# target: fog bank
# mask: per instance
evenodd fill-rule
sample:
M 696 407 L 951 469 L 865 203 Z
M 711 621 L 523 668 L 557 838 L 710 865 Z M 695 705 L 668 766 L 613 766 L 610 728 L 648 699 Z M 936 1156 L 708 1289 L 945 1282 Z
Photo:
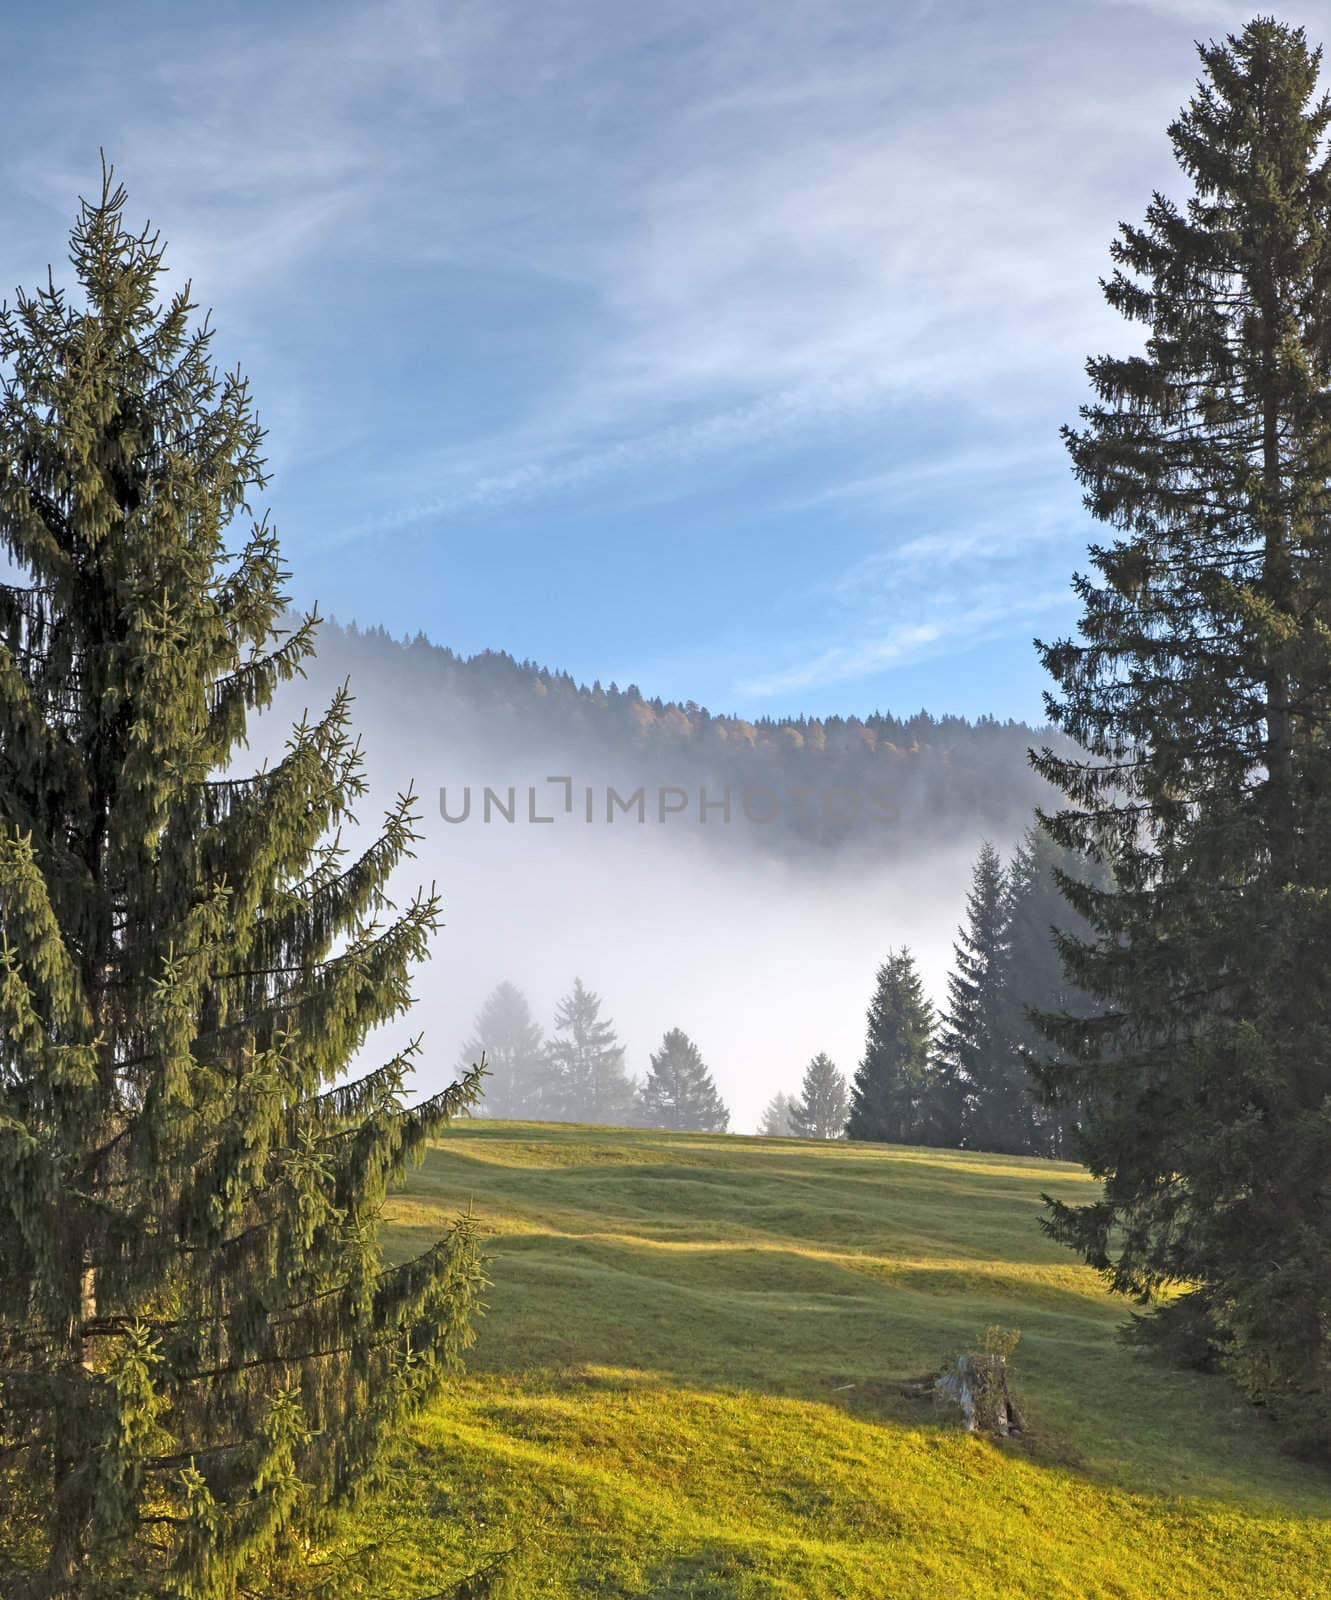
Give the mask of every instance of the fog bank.
M 488 992 L 505 978 L 523 990 L 547 1031 L 557 1002 L 578 977 L 598 993 L 626 1048 L 626 1067 L 639 1078 L 666 1029 L 680 1026 L 697 1042 L 731 1111 L 734 1131 L 753 1131 L 766 1101 L 778 1090 L 794 1091 L 810 1057 L 825 1050 L 849 1077 L 858 1060 L 875 969 L 890 947 L 910 946 L 932 998 L 941 1002 L 972 861 L 983 827 L 916 848 L 908 831 L 877 856 L 852 848 L 780 855 L 771 831 L 745 816 L 736 794 L 727 822 L 715 787 L 699 821 L 699 793 L 661 822 L 657 792 L 647 783 L 641 808 L 607 804 L 608 789 L 627 799 L 642 780 L 622 762 L 599 769 L 556 748 L 497 746 L 477 725 L 436 738 L 428 708 L 385 695 L 375 684 L 358 683 L 354 720 L 363 738 L 370 795 L 358 808 L 360 844 L 397 793 L 411 785 L 419 796 L 421 842 L 394 879 L 393 894 L 402 905 L 418 885 L 438 885 L 445 921 L 415 982 L 417 1003 L 408 1017 L 378 1032 L 365 1048 L 369 1066 L 418 1033 L 424 1036 L 416 1088 L 431 1092 L 456 1076 L 460 1049 Z M 294 716 L 323 705 L 322 682 L 288 690 L 255 729 L 251 755 L 276 757 Z M 441 813 L 441 788 L 451 817 L 461 816 L 470 789 L 467 821 L 449 823 Z M 912 829 L 909 820 L 882 823 L 883 828 Z

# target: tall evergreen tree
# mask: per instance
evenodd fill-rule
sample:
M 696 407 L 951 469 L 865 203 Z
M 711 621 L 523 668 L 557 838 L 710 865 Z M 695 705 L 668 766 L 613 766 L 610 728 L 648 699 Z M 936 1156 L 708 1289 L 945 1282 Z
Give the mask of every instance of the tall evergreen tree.
M 769 1137 L 795 1137 L 795 1132 L 792 1120 L 792 1114 L 795 1104 L 794 1098 L 784 1092 L 778 1091 L 769 1101 L 763 1112 L 758 1131 L 760 1136 Z
M 1076 1103 L 1054 1107 L 1043 1103 L 1037 1091 L 1036 1064 L 1045 1060 L 1050 1047 L 1036 1020 L 1040 1012 L 1088 1018 L 1094 1008 L 1091 1000 L 1071 983 L 1059 954 L 1058 937 L 1084 937 L 1091 929 L 1069 904 L 1060 885 L 1060 873 L 1085 877 L 1087 864 L 1054 845 L 1044 830 L 1033 828 L 1023 837 L 1006 869 L 1005 951 L 1002 963 L 998 1030 L 1004 1050 L 993 1062 L 989 1087 L 989 1122 L 997 1134 L 987 1148 L 1071 1158 L 1077 1154 L 1072 1135 L 1080 1112 Z
M 929 1141 L 932 1123 L 930 1050 L 933 1032 L 933 1012 L 909 949 L 890 951 L 878 970 L 875 989 L 868 1012 L 865 1051 L 852 1082 L 846 1135 L 849 1139 L 906 1144 Z
M 1046 1126 L 1053 1121 L 1053 1113 L 1040 1106 L 1028 1068 L 1033 1029 L 1025 1008 L 1043 1003 L 1052 968 L 1061 973 L 1051 922 L 1040 920 L 1055 908 L 1061 892 L 1048 869 L 1052 848 L 1033 829 L 1019 844 L 1010 863 L 1003 869 L 996 927 L 997 945 L 973 1004 L 983 1023 L 975 1032 L 982 1046 L 971 1056 L 965 1142 L 971 1147 L 1009 1154 L 1046 1153 Z M 1067 986 L 1058 982 L 1053 991 L 1056 1002 L 1063 999 Z
M 607 1125 L 629 1125 L 635 1121 L 637 1106 L 636 1086 L 623 1069 L 624 1052 L 611 1023 L 600 1018 L 601 999 L 576 979 L 574 988 L 557 1006 L 554 1033 L 548 1047 L 551 1116 L 556 1120 L 592 1122 Z
M 0 313 L 0 536 L 19 581 L 0 588 L 0 1452 L 0 1590 L 12 1597 L 229 1597 L 275 1560 L 295 1559 L 331 1504 L 373 1483 L 382 1444 L 457 1357 L 481 1279 L 466 1227 L 401 1268 L 384 1269 L 375 1233 L 386 1184 L 476 1089 L 475 1074 L 410 1110 L 402 1104 L 411 1050 L 351 1084 L 339 1080 L 371 1028 L 409 1007 L 409 976 L 437 919 L 432 894 L 383 925 L 386 880 L 416 839 L 411 796 L 400 798 L 378 839 L 349 861 L 335 831 L 365 787 L 344 691 L 319 721 L 301 723 L 278 764 L 253 777 L 218 776 L 241 745 L 247 721 L 312 651 L 313 616 L 281 636 L 285 578 L 273 529 L 260 521 L 230 554 L 227 534 L 263 481 L 260 432 L 244 381 L 218 376 L 185 288 L 162 304 L 159 242 L 123 226 L 124 193 L 107 177 L 99 200 L 84 205 L 71 240 L 81 299 L 49 286 Z
M 1088 757 L 1036 761 L 1071 802 L 1048 826 L 1058 843 L 1109 865 L 1113 885 L 1068 890 L 1095 933 L 1065 946 L 1072 978 L 1097 999 L 1097 1020 L 1048 1020 L 1062 1054 L 1045 1081 L 1055 1099 L 1084 1101 L 1083 1155 L 1105 1186 L 1094 1204 L 1052 1205 L 1051 1230 L 1108 1273 L 1112 1288 L 1143 1298 L 1179 1281 L 1193 1286 L 1169 1315 L 1203 1328 L 1250 1391 L 1304 1417 L 1309 1444 L 1331 1449 L 1331 967 L 1331 493 L 1331 165 L 1326 154 L 1331 105 L 1316 89 L 1321 60 L 1301 32 L 1265 18 L 1201 53 L 1204 78 L 1170 131 L 1175 156 L 1196 191 L 1182 208 L 1157 194 L 1142 226 L 1122 227 L 1105 293 L 1110 305 L 1147 329 L 1144 353 L 1089 362 L 1096 399 L 1066 438 L 1091 511 L 1117 535 L 1091 552 L 1096 575 L 1078 578 L 1081 638 L 1042 649 L 1059 690 L 1049 709 Z
M 541 1119 L 547 1108 L 549 1080 L 542 1027 L 533 1020 L 526 997 L 510 981 L 501 982 L 486 999 L 476 1017 L 473 1036 L 463 1047 L 459 1063 L 461 1071 L 484 1056 L 487 1068 L 479 1110 L 489 1117 L 523 1120 Z
M 639 1096 L 639 1120 L 648 1127 L 690 1131 L 724 1133 L 729 1127 L 729 1112 L 717 1091 L 713 1080 L 696 1045 L 682 1030 L 675 1028 L 664 1035 L 660 1049 L 650 1057 L 650 1067 Z
M 977 857 L 967 901 L 966 919 L 954 948 L 955 966 L 949 978 L 947 1009 L 941 1020 L 936 1056 L 931 1075 L 931 1111 L 937 1143 L 983 1147 L 994 1130 L 989 1127 L 988 1083 L 1003 1076 L 1002 1058 L 1004 1051 L 999 1018 L 1006 931 L 1006 894 L 1002 862 L 992 843 L 984 842 Z
M 800 1096 L 791 1106 L 789 1116 L 793 1135 L 803 1138 L 830 1139 L 841 1137 L 845 1129 L 848 1102 L 846 1081 L 827 1054 L 819 1053 L 812 1058 L 803 1077 Z

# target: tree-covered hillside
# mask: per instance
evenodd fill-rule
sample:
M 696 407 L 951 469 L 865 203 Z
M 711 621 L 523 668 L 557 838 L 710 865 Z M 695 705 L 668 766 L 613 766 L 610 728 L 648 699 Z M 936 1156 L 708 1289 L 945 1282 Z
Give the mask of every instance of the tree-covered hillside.
M 320 693 L 349 676 L 361 727 L 368 730 L 370 757 L 401 745 L 410 749 L 428 803 L 437 803 L 436 787 L 447 783 L 457 800 L 469 784 L 479 805 L 481 785 L 516 786 L 523 815 L 527 785 L 537 785 L 542 805 L 561 793 L 544 787 L 548 772 L 570 774 L 581 817 L 584 783 L 594 787 L 594 820 L 603 821 L 606 784 L 627 798 L 638 785 L 646 785 L 644 821 L 657 824 L 660 788 L 682 788 L 688 799 L 670 798 L 666 820 L 676 829 L 699 824 L 700 789 L 711 803 L 703 827 L 722 820 L 721 799 L 729 789 L 731 822 L 777 850 L 848 845 L 886 854 L 953 837 L 959 829 L 1015 840 L 1050 790 L 1028 767 L 1027 750 L 1050 742 L 1050 732 L 1017 722 L 929 714 L 745 719 L 647 695 L 635 685 L 578 684 L 571 675 L 494 650 L 467 657 L 422 636 L 399 641 L 383 630 L 325 623 L 316 670 Z

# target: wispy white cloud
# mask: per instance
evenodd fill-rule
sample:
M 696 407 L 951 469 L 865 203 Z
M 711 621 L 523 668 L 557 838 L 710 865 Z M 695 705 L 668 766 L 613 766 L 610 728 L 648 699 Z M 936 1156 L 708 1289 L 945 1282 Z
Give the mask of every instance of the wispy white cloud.
M 1046 529 L 1075 513 L 1053 430 L 1075 407 L 1084 353 L 1125 337 L 1101 308 L 1095 286 L 1114 225 L 1170 174 L 1162 130 L 1195 77 L 1195 62 L 1166 20 L 1227 11 L 1187 0 L 1106 0 L 1080 7 L 1040 0 L 1005 9 L 825 0 L 676 0 L 661 9 L 567 0 L 532 10 L 509 0 L 352 0 L 310 12 L 203 19 L 142 46 L 148 10 L 114 36 L 69 41 L 38 97 L 13 84 L 8 187 L 53 217 L 94 177 L 96 144 L 105 142 L 131 187 L 134 209 L 163 217 L 174 251 L 248 365 L 261 364 L 274 463 L 304 486 L 307 522 L 328 528 L 302 555 L 351 568 L 409 529 L 415 560 L 429 561 L 428 532 L 499 511 L 528 518 L 652 492 L 706 497 L 720 469 L 773 467 L 761 492 L 803 550 L 786 581 L 806 606 L 791 662 L 764 673 L 731 663 L 727 683 L 843 682 L 966 640 L 966 625 L 998 628 L 1023 580 L 996 553 L 1020 544 L 1028 563 L 1065 562 L 1078 538 Z M 824 579 L 820 530 L 854 516 L 877 552 Z M 1011 535 L 1035 484 L 1052 520 Z M 907 573 L 917 587 L 909 605 L 892 597 Z M 1012 508 L 1002 528 L 988 511 L 992 501 Z
M 1168 19 L 1193 24 L 1200 24 L 1229 29 L 1239 29 L 1254 15 L 1263 13 L 1248 0 L 1098 0 L 1102 4 L 1117 8 L 1128 8 L 1151 12 Z
M 939 487 L 981 485 L 1066 469 L 1065 455 L 1056 439 L 1031 440 L 1007 436 L 990 446 L 973 447 L 964 444 L 947 451 L 915 455 L 884 470 L 860 477 L 836 480 L 786 503 L 789 510 L 812 511 L 849 503 L 880 509 L 893 509 L 938 492 Z
M 211 22 L 143 64 L 90 45 L 46 107 L 56 138 L 16 166 L 21 182 L 55 207 L 89 182 L 87 128 L 100 125 L 141 200 L 169 219 L 175 260 L 188 262 L 203 295 L 253 331 L 325 263 L 362 261 L 387 300 L 399 269 L 418 263 L 522 271 L 574 295 L 587 325 L 560 369 L 532 372 L 530 388 L 498 426 L 441 446 L 403 438 L 372 515 L 349 516 L 341 538 L 538 496 L 717 451 L 763 447 L 828 421 L 952 395 L 973 415 L 1006 409 L 1042 375 L 1070 370 L 1083 350 L 1107 218 L 1062 151 L 1099 117 L 1096 96 L 1045 95 L 1043 115 L 1032 119 L 1024 92 L 1064 67 L 1060 43 L 1030 27 L 998 71 L 985 70 L 1000 33 L 936 6 L 815 5 L 706 7 L 685 1 L 657 20 L 601 5 L 551 7 L 536 28 L 514 4 L 393 3 L 329 8 L 316 29 L 279 20 L 248 33 Z M 303 406 L 307 449 L 318 437 L 321 407 Z M 409 313 L 429 324 L 428 302 Z
M 189 277 L 197 301 L 218 312 L 225 362 L 242 352 L 251 368 L 258 350 L 269 380 L 261 398 L 276 464 L 317 455 L 335 437 L 352 431 L 347 416 L 312 386 L 307 351 L 291 352 L 283 332 L 289 309 L 315 307 L 350 261 L 369 258 L 385 278 L 396 248 L 391 229 L 400 193 L 420 165 L 419 131 L 432 120 L 459 115 L 473 59 L 485 46 L 492 24 L 485 7 L 466 0 L 445 7 L 421 0 L 321 7 L 315 28 L 309 14 L 197 12 L 187 27 L 162 27 L 160 18 L 122 9 L 116 30 L 70 28 L 59 35 L 59 69 L 9 84 L 8 113 L 14 120 L 2 174 L 11 213 L 19 200 L 47 220 L 39 235 L 47 252 L 73 218 L 74 197 L 96 192 L 100 146 L 129 190 L 130 222 L 155 219 L 166 241 L 170 284 Z M 3 282 L 32 282 L 31 224 L 22 257 L 0 245 Z M 389 335 L 370 307 L 360 306 L 368 341 Z M 56 275 L 69 272 L 57 253 Z
M 337 79 L 343 41 L 321 46 L 294 114 L 305 132 L 286 140 L 284 124 L 266 135 L 299 169 L 306 141 L 318 139 L 327 210 L 275 221 L 275 249 L 308 254 L 334 237 L 346 216 L 374 216 L 373 193 L 386 187 L 420 202 L 402 246 L 409 260 L 457 257 L 530 273 L 575 294 L 589 322 L 575 359 L 556 373 L 534 371 L 526 404 L 464 445 L 404 445 L 392 464 L 398 504 L 346 522 L 342 536 L 445 518 L 453 511 L 539 496 L 711 451 L 767 447 L 835 417 L 871 417 L 900 402 L 960 395 L 969 414 L 1005 409 L 1041 375 L 1074 367 L 1096 308 L 1087 293 L 1109 223 L 1054 151 L 1097 115 L 1093 101 L 1057 103 L 1060 138 L 1029 121 L 1008 77 L 958 108 L 931 93 L 974 45 L 938 16 L 866 26 L 873 8 L 850 7 L 839 18 L 797 5 L 795 37 L 766 39 L 749 7 L 736 7 L 730 24 L 708 12 L 697 36 L 709 70 L 694 82 L 695 55 L 660 60 L 660 85 L 645 93 L 641 68 L 597 80 L 584 123 L 570 110 L 589 95 L 583 75 L 632 43 L 616 18 L 593 43 L 584 32 L 554 29 L 543 50 L 496 22 L 494 39 L 458 45 L 454 90 L 419 113 L 400 149 L 369 148 L 319 100 L 319 86 Z M 515 124 L 503 127 L 476 108 L 492 96 L 507 104 L 520 78 L 531 92 Z M 445 153 L 436 194 L 423 193 L 423 152 L 435 143 Z M 393 57 L 375 80 L 410 96 L 409 65 Z M 265 258 L 248 231 L 234 249 L 251 262 Z M 1041 51 L 1032 46 L 1019 70 L 1038 77 Z M 514 59 L 496 60 L 494 40 Z
M 1071 612 L 1071 592 L 1061 573 L 1076 563 L 1082 532 L 1060 501 L 1040 494 L 1014 495 L 1002 517 L 978 517 L 961 524 L 945 524 L 888 544 L 829 580 L 823 589 L 824 635 L 835 642 L 807 640 L 780 665 L 743 674 L 734 686 L 737 695 L 758 700 L 875 677 L 889 670 L 1027 631 L 1033 617 Z
M 724 452 L 774 450 L 796 432 L 807 438 L 833 430 L 839 422 L 862 414 L 882 398 L 848 375 L 843 380 L 830 380 L 772 393 L 726 409 L 706 411 L 684 422 L 668 422 L 615 442 L 583 447 L 551 444 L 546 451 L 532 451 L 520 465 L 480 467 L 490 452 L 440 468 L 447 487 L 425 500 L 400 505 L 336 532 L 334 541 L 345 544 L 474 511 L 532 501 L 616 476 L 689 464 Z
M 968 649 L 1005 634 L 1028 619 L 1068 608 L 1068 591 L 1064 586 L 1025 594 L 1002 593 L 987 601 L 973 591 L 963 604 L 936 602 L 936 611 L 925 605 L 922 620 L 896 623 L 885 630 L 849 644 L 827 647 L 805 662 L 742 680 L 735 686 L 738 694 L 760 700 L 874 677 L 889 669 L 937 656 L 944 649 Z

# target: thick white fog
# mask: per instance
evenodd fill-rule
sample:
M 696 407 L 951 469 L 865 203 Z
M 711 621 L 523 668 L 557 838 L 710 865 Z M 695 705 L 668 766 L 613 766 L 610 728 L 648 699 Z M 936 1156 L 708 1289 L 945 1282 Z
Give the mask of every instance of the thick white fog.
M 496 982 L 508 976 L 523 989 L 546 1026 L 556 1002 L 578 976 L 599 993 L 626 1046 L 628 1069 L 640 1076 L 666 1028 L 680 1026 L 697 1042 L 732 1113 L 732 1128 L 750 1132 L 776 1089 L 795 1090 L 809 1057 L 823 1049 L 848 1073 L 858 1059 L 875 970 L 889 946 L 908 944 L 916 954 L 931 994 L 940 997 L 973 851 L 969 844 L 906 867 L 871 869 L 767 862 L 737 841 L 733 854 L 651 824 L 449 827 L 432 819 L 418 862 L 444 892 L 447 922 L 420 985 L 419 1024 L 427 1029 L 430 1079 L 447 1070 L 479 1004 Z
M 437 884 L 445 921 L 416 983 L 417 1003 L 408 1018 L 374 1035 L 366 1055 L 376 1062 L 417 1032 L 425 1036 L 417 1087 L 427 1092 L 451 1080 L 481 1003 L 496 984 L 508 978 L 526 993 L 536 1018 L 548 1032 L 555 1004 L 578 977 L 598 994 L 626 1049 L 626 1068 L 640 1078 L 665 1029 L 681 1026 L 697 1042 L 731 1111 L 733 1131 L 750 1132 L 776 1090 L 795 1091 L 810 1056 L 826 1050 L 848 1077 L 858 1061 L 876 967 L 890 947 L 910 946 L 934 1002 L 940 1002 L 979 834 L 887 864 L 825 852 L 782 861 L 763 850 L 763 830 L 734 808 L 728 825 L 714 812 L 704 824 L 678 817 L 656 821 L 654 790 L 648 788 L 646 821 L 604 814 L 607 783 L 626 792 L 625 773 L 594 773 L 578 765 L 571 813 L 545 777 L 571 769 L 555 752 L 498 755 L 475 733 L 444 748 L 430 736 L 428 707 L 386 706 L 372 696 L 356 705 L 372 792 L 357 810 L 365 833 L 409 781 L 420 796 L 422 842 L 393 885 L 400 905 L 418 884 Z M 305 690 L 264 718 L 250 754 L 276 753 L 290 715 L 323 702 Z M 483 790 L 516 787 L 515 821 L 484 817 Z M 446 786 L 450 815 L 461 813 L 465 785 L 472 787 L 471 815 L 464 824 L 441 817 L 439 789 Z M 537 815 L 554 815 L 551 823 L 529 822 L 528 784 L 538 786 Z M 585 787 L 593 791 L 595 821 L 585 821 Z

